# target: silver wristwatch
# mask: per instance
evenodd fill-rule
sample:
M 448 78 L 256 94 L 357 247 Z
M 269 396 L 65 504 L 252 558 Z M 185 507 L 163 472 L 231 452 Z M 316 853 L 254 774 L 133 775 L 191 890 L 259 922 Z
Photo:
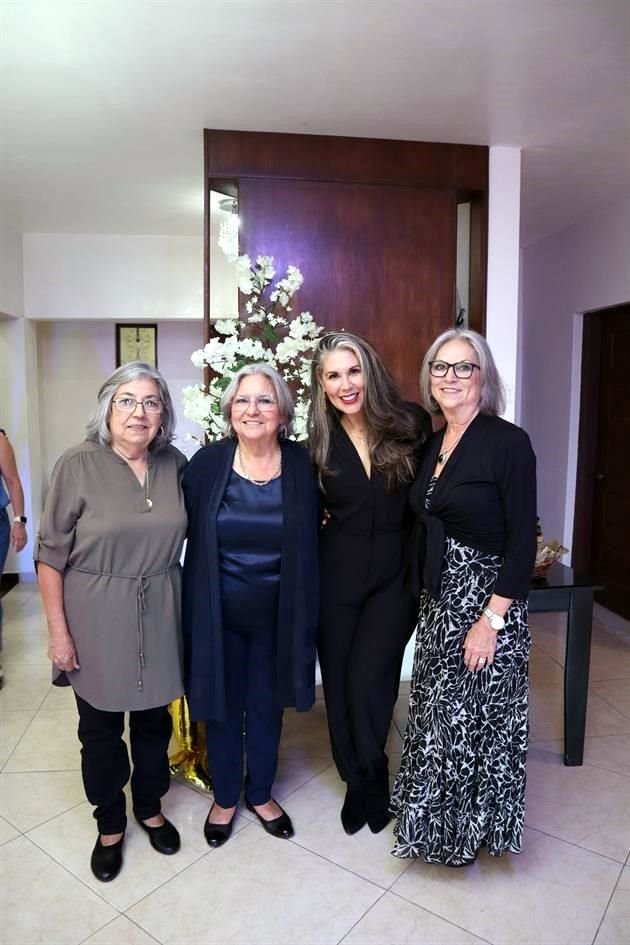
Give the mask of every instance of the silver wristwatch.
M 491 627 L 495 631 L 499 631 L 505 628 L 505 619 L 497 613 L 493 611 L 490 607 L 486 607 L 483 611 L 483 615 L 487 617 Z

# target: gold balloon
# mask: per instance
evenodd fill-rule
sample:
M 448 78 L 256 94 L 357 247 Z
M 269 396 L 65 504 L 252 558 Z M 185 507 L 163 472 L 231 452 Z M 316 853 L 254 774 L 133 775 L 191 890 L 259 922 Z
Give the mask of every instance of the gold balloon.
M 205 726 L 204 722 L 191 722 L 186 698 L 182 697 L 169 705 L 169 709 L 172 719 L 174 736 L 180 748 L 176 754 L 169 758 L 169 766 L 171 775 L 180 775 L 196 787 L 208 792 L 212 790 L 211 780 L 208 771 Z

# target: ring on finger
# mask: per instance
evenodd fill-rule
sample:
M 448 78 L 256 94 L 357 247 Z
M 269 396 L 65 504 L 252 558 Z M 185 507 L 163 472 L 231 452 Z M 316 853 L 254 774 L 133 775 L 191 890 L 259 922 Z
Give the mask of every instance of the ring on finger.
M 484 656 L 480 656 L 477 662 L 482 665 L 486 663 L 486 657 Z

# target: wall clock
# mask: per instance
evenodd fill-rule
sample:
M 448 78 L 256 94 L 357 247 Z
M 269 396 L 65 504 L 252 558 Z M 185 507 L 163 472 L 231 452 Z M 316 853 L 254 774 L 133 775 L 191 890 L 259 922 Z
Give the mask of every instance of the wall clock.
M 157 368 L 157 324 L 142 324 L 120 323 L 116 325 L 116 366 L 118 367 L 131 361 L 140 360 L 148 363 Z

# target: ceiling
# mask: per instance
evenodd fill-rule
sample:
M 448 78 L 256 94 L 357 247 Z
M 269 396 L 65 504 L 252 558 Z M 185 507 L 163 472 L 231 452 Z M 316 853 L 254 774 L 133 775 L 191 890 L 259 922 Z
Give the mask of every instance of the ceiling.
M 630 7 L 628 0 L 80 0 L 2 0 L 0 102 L 2 178 L 0 195 L 16 229 L 26 232 L 152 233 L 199 235 L 202 222 L 203 128 L 326 134 L 511 146 L 523 148 L 522 244 L 530 243 L 566 226 L 630 189 Z

